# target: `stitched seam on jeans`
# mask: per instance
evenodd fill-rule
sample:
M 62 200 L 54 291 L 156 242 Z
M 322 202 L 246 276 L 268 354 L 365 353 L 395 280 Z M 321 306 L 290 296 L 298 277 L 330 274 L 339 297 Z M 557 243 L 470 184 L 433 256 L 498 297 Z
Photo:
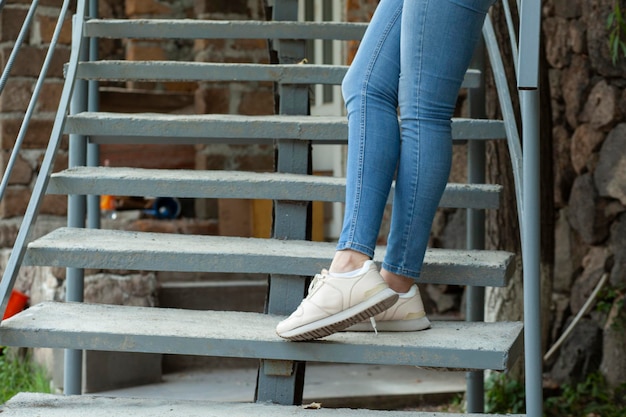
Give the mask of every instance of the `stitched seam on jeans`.
M 421 28 L 418 45 L 419 49 L 418 51 L 420 58 L 419 63 L 420 67 L 416 69 L 417 79 L 416 77 L 415 93 L 416 101 L 415 106 L 417 143 L 416 144 L 417 159 L 416 174 L 412 182 L 413 193 L 410 198 L 409 205 L 411 214 L 414 211 L 420 183 L 419 175 L 421 162 L 418 158 L 420 157 L 421 131 L 421 126 L 419 122 L 421 116 L 420 111 L 420 104 L 421 96 L 420 91 L 422 79 L 422 74 L 424 58 L 423 55 L 426 12 L 430 4 L 429 0 L 424 2 L 420 24 Z M 406 248 L 409 239 L 415 227 L 415 216 L 411 215 L 409 224 L 404 234 L 401 247 Z M 403 254 L 401 263 L 403 266 L 399 269 L 406 270 L 404 266 L 407 264 L 409 255 L 406 249 Z

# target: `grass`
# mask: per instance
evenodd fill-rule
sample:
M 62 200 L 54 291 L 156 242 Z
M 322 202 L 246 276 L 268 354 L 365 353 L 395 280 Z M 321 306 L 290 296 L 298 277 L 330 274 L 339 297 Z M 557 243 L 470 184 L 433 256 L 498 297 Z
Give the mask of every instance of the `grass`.
M 44 368 L 32 361 L 29 354 L 24 355 L 20 355 L 18 350 L 2 347 L 0 350 L 0 404 L 5 402 L 15 395 L 20 392 L 32 392 L 51 393 L 50 381 Z

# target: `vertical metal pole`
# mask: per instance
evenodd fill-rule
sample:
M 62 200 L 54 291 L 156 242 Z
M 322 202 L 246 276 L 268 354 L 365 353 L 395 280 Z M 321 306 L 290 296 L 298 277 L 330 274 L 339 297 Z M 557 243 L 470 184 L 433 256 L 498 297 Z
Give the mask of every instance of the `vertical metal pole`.
M 66 349 L 64 357 L 64 394 L 69 395 L 80 395 L 82 391 L 82 360 L 83 354 L 81 350 Z M 66 302 L 82 302 L 84 291 L 84 270 L 75 268 L 66 268 Z M 74 195 L 68 195 L 68 227 L 85 227 L 86 203 L 86 196 Z M 69 167 L 84 166 L 86 162 L 86 141 L 84 136 L 76 135 L 69 135 Z M 69 113 L 75 114 L 87 110 L 87 83 L 83 80 L 76 80 Z M 78 60 L 82 61 L 88 59 L 89 53 L 86 44 Z M 73 27 L 75 31 L 82 28 Z
M 540 249 L 541 245 L 540 232 L 540 186 L 539 105 L 540 101 L 538 90 L 521 90 L 522 121 L 523 127 L 523 156 L 524 212 L 522 252 L 523 256 L 524 296 L 524 335 L 526 379 L 526 412 L 528 417 L 543 417 L 542 370 L 541 297 Z
M 521 104 L 523 157 L 523 193 L 522 244 L 524 288 L 524 323 L 526 411 L 527 417 L 539 417 L 543 416 L 541 321 L 541 284 L 540 261 L 541 240 L 540 229 L 540 141 L 539 111 L 540 107 L 539 90 L 539 56 L 541 25 L 541 0 L 522 0 L 520 6 L 520 37 L 518 83 Z
M 479 88 L 469 90 L 468 96 L 469 102 L 469 115 L 473 118 L 486 118 L 485 101 L 485 47 L 483 42 L 479 42 L 474 54 L 472 67 L 481 71 L 481 79 Z M 468 141 L 468 183 L 476 183 L 480 184 L 486 182 L 485 169 L 485 141 Z M 467 209 L 467 232 L 466 243 L 467 249 L 485 249 L 485 210 Z M 466 372 L 467 392 L 467 413 L 484 413 L 484 371 L 479 371 Z M 466 321 L 484 321 L 485 288 L 468 286 L 466 290 Z
M 268 401 L 285 405 L 301 403 L 304 382 L 305 362 L 274 361 L 263 360 L 258 374 L 256 400 L 261 402 Z M 293 312 L 304 296 L 306 288 L 306 277 L 276 274 L 271 274 L 266 312 L 272 314 L 286 315 Z M 286 201 L 274 201 L 274 218 L 273 237 L 281 239 L 296 239 L 303 240 L 307 238 L 308 203 Z M 276 168 L 278 172 L 286 172 L 304 174 L 309 174 L 310 143 L 298 140 L 280 140 L 276 142 L 277 154 Z M 308 86 L 279 85 L 280 114 L 299 115 L 308 115 L 309 106 Z M 280 40 L 276 42 L 279 62 L 283 64 L 293 64 L 301 61 L 305 54 L 305 42 L 300 40 Z M 298 21 L 298 0 L 273 0 L 272 20 Z
M 87 195 L 87 227 L 94 229 L 100 229 L 100 195 Z M 88 100 L 87 107 L 88 111 L 93 112 L 99 111 L 99 82 L 96 80 L 90 80 L 88 83 Z M 100 166 L 99 145 L 95 143 L 87 143 L 87 166 L 91 167 Z M 98 61 L 98 38 L 89 38 L 89 61 Z M 89 18 L 98 18 L 98 0 L 89 0 Z

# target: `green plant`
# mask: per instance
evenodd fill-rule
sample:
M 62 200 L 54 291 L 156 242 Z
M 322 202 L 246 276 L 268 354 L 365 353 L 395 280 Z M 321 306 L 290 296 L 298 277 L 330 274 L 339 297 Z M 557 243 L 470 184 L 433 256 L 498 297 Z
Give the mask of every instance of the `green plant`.
M 622 56 L 626 56 L 626 43 L 623 38 L 626 33 L 626 23 L 621 9 L 620 0 L 615 0 L 612 12 L 609 14 L 606 27 L 609 31 L 609 49 L 614 66 L 616 64 L 620 56 L 620 51 Z
M 618 393 L 623 393 L 626 388 L 626 384 L 613 391 L 609 389 L 603 376 L 597 372 L 588 375 L 586 379 L 578 384 L 572 385 L 567 384 L 563 385 L 561 395 L 545 399 L 545 413 L 546 417 L 589 416 L 614 417 L 626 417 L 626 405 L 623 398 L 620 401 Z
M 485 413 L 525 413 L 525 390 L 523 384 L 509 377 L 505 374 L 499 374 L 493 373 L 486 378 L 485 385 Z
M 19 392 L 39 392 L 50 393 L 50 387 L 49 380 L 44 369 L 32 361 L 29 355 L 22 357 L 14 350 L 13 351 L 5 347 L 1 348 L 0 359 L 0 404 L 5 402 Z

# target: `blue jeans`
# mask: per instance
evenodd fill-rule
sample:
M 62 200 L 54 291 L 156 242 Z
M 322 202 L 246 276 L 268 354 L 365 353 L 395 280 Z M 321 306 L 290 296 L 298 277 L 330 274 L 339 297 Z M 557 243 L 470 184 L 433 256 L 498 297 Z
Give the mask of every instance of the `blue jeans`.
M 381 0 L 342 85 L 342 89 L 347 108 L 349 129 L 345 217 L 337 250 L 351 249 L 373 257 L 384 210 L 394 176 L 396 180 L 388 245 L 383 265 L 387 271 L 415 279 L 419 277 L 434 215 L 448 179 L 452 155 L 451 120 L 460 87 L 480 34 L 485 15 L 494 0 Z

